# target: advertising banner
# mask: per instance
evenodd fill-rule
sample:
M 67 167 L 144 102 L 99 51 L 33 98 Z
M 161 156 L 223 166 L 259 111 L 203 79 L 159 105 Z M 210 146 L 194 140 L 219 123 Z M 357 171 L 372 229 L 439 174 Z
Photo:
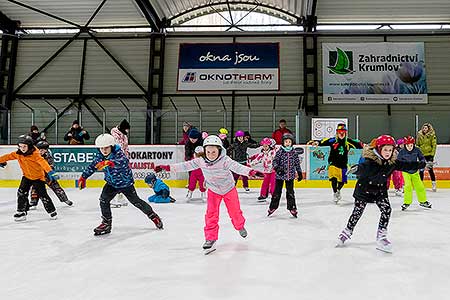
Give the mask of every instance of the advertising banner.
M 279 43 L 225 43 L 211 44 L 207 43 L 195 44 L 181 43 L 179 50 L 179 60 L 177 89 L 180 91 L 209 91 L 232 90 L 279 90 Z
M 311 147 L 309 153 L 309 161 L 310 167 L 309 180 L 328 180 L 328 160 L 330 149 L 330 147 Z M 362 149 L 350 149 L 348 155 L 348 165 L 350 166 L 358 163 L 362 153 Z M 348 180 L 355 180 L 356 176 L 352 174 L 348 174 Z
M 323 74 L 323 104 L 347 103 L 356 104 L 427 104 L 427 88 L 425 66 L 424 43 L 322 43 Z

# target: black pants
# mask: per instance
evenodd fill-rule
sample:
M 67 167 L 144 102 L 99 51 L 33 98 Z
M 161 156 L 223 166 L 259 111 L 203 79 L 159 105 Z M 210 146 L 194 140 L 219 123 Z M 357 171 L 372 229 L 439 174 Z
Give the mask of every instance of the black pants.
M 132 185 L 128 187 L 119 189 L 115 188 L 108 184 L 106 184 L 103 188 L 102 192 L 100 196 L 100 205 L 102 216 L 106 219 L 111 219 L 112 217 L 110 203 L 113 198 L 119 193 L 122 193 L 128 200 L 132 204 L 139 209 L 145 214 L 149 216 L 153 213 L 153 209 L 148 203 L 141 199 L 138 196 L 134 186 Z
M 58 181 L 54 180 L 55 181 L 46 181 L 46 183 L 51 189 L 62 203 L 68 200 L 68 198 L 63 188 L 59 185 Z M 39 198 L 36 191 L 36 188 L 33 186 L 31 190 L 31 199 L 34 205 L 37 205 Z
M 334 177 L 330 179 L 332 186 L 333 192 L 336 193 L 336 192 L 341 190 L 344 185 L 344 183 L 342 182 L 338 182 L 337 178 Z
M 294 180 L 285 180 L 287 181 L 276 179 L 276 183 L 274 192 L 272 196 L 271 201 L 269 208 L 270 209 L 277 209 L 279 206 L 280 201 L 282 192 L 283 183 L 285 182 L 286 186 L 287 209 L 290 210 L 296 209 L 295 195 L 293 187 L 294 185 Z
M 435 175 L 432 167 L 431 166 L 428 170 L 430 177 L 431 181 L 436 181 Z M 432 156 L 425 156 L 426 161 L 428 162 L 432 162 L 434 161 L 434 157 Z M 420 171 L 420 177 L 423 182 L 424 176 L 424 171 Z
M 391 211 L 391 207 L 388 198 L 379 198 L 375 200 L 375 204 L 377 205 L 381 212 L 381 214 L 378 229 L 387 229 L 388 224 L 390 219 Z M 353 231 L 357 223 L 361 217 L 367 204 L 367 202 L 359 198 L 355 198 L 355 204 L 353 212 L 348 221 L 347 228 Z
M 45 182 L 40 180 L 33 180 L 23 177 L 22 178 L 17 194 L 18 198 L 18 202 L 17 211 L 24 212 L 28 211 L 29 207 L 28 197 L 31 186 L 35 186 L 34 187 L 38 196 L 41 200 L 47 213 L 52 213 L 56 210 L 54 205 L 51 199 L 47 193 L 45 186 Z

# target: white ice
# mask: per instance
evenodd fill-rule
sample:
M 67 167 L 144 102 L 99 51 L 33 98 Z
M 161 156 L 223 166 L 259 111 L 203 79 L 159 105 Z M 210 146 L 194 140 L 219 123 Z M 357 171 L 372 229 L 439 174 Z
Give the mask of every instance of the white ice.
M 343 191 L 344 199 L 338 206 L 333 203 L 329 189 L 295 189 L 300 218 L 291 219 L 284 202 L 271 218 L 266 217 L 267 204 L 257 204 L 258 189 L 253 189 L 250 194 L 240 190 L 242 209 L 247 220 L 248 239 L 244 239 L 234 230 L 222 203 L 219 239 L 216 251 L 206 257 L 202 252 L 205 203 L 185 203 L 185 189 L 171 189 L 178 202 L 174 204 L 158 204 L 152 206 L 164 221 L 165 229 L 160 231 L 138 210 L 131 206 L 113 209 L 113 232 L 108 236 L 94 237 L 92 230 L 100 221 L 98 198 L 100 189 L 87 189 L 82 191 L 67 189 L 68 194 L 75 204 L 71 208 L 55 200 L 60 218 L 50 221 L 41 205 L 29 213 L 27 221 L 22 223 L 14 222 L 12 217 L 16 207 L 16 189 L 0 189 L 0 299 L 8 300 L 15 299 L 83 299 L 106 300 L 117 299 L 297 299 L 394 299 L 449 299 L 450 257 L 450 190 L 440 190 L 436 193 L 427 192 L 429 200 L 433 205 L 433 210 L 424 210 L 415 202 L 405 213 L 400 210 L 401 198 L 391 196 L 393 212 L 389 228 L 389 237 L 394 246 L 392 255 L 375 250 L 375 238 L 379 215 L 378 207 L 369 204 L 351 239 L 344 248 L 335 248 L 337 236 L 344 227 L 353 208 L 350 188 Z M 138 192 L 145 200 L 151 192 L 140 188 Z

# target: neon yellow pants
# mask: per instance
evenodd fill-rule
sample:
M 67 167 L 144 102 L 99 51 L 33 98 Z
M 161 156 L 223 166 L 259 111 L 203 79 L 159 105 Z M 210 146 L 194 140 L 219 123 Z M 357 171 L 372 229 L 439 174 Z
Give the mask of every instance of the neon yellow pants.
M 407 204 L 411 204 L 412 202 L 412 192 L 414 188 L 419 202 L 422 203 L 427 201 L 426 196 L 426 191 L 423 182 L 421 181 L 419 172 L 412 174 L 406 172 L 402 172 L 405 184 L 404 185 L 404 203 Z

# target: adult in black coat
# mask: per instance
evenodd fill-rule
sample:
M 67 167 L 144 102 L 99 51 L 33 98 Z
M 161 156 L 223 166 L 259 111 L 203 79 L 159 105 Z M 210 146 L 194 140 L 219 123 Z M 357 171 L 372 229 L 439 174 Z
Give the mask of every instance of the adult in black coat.
M 75 145 L 83 145 L 85 142 L 85 140 L 89 140 L 90 136 L 88 132 L 82 127 L 80 125 L 78 120 L 74 120 L 70 129 L 65 135 L 64 138 L 65 141 L 68 141 L 68 144 Z

